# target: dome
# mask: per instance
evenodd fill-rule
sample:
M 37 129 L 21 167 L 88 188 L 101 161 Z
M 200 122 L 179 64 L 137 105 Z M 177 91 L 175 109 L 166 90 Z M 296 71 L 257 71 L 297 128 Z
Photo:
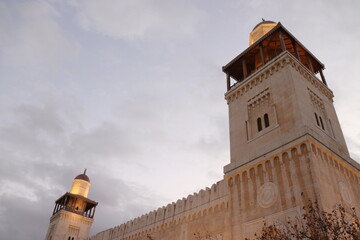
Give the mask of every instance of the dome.
M 89 177 L 85 174 L 81 174 L 77 176 L 73 179 L 78 179 L 83 180 L 89 182 L 90 182 L 90 181 Z
M 266 20 L 263 19 L 263 21 L 257 24 L 253 29 L 253 31 L 258 27 L 263 24 L 276 24 L 274 21 Z
M 87 197 L 89 192 L 90 186 L 91 186 L 89 177 L 86 174 L 86 168 L 83 174 L 80 174 L 74 178 L 70 192 L 70 193 L 80 195 L 84 197 Z
M 272 21 L 262 19 L 262 22 L 258 23 L 254 28 L 250 34 L 249 41 L 249 45 L 251 45 L 256 42 L 256 41 L 262 37 L 273 28 L 278 24 Z

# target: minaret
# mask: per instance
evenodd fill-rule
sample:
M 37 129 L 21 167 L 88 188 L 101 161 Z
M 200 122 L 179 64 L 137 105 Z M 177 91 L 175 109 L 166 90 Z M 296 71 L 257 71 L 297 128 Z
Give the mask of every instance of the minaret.
M 250 34 L 249 47 L 224 67 L 223 71 L 227 74 L 227 91 L 225 95 L 229 109 L 231 166 L 226 167 L 226 173 L 238 165 L 246 164 L 261 156 L 304 136 L 310 136 L 336 153 L 347 161 L 351 161 L 344 138 L 333 104 L 333 93 L 328 87 L 323 73 L 324 65 L 280 23 L 277 24 L 271 21 L 261 21 Z
M 88 198 L 87 199 L 90 187 L 90 180 L 86 173 L 86 168 L 84 173 L 75 177 L 72 184 L 71 190 L 55 201 L 55 205 L 46 236 L 45 240 L 84 240 L 88 238 L 91 226 L 92 225 L 96 207 L 98 203 Z
M 350 158 L 349 154 L 333 103 L 333 93 L 329 88 L 323 72 L 325 66 L 296 38 L 280 23 L 269 21 L 261 21 L 250 34 L 250 46 L 222 68 L 226 75 L 227 91 L 225 95 L 229 110 L 230 146 L 230 163 L 224 167 L 225 180 L 228 180 L 232 203 L 232 217 L 233 236 L 240 236 L 236 239 L 252 238 L 265 222 L 270 223 L 283 221 L 288 217 L 300 217 L 302 207 L 310 201 L 317 201 L 323 210 L 330 212 L 338 204 L 342 204 L 349 213 L 352 207 L 360 210 L 360 165 Z

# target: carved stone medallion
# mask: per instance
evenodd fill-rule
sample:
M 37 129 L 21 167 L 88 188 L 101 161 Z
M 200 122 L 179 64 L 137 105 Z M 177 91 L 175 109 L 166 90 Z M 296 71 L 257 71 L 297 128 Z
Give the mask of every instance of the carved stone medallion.
M 278 197 L 278 187 L 272 182 L 266 182 L 268 183 L 264 183 L 259 189 L 259 191 L 257 197 L 257 201 L 259 205 L 263 208 L 267 208 L 272 206 L 276 201 Z
M 351 194 L 348 188 L 344 182 L 339 182 L 339 185 L 340 193 L 343 199 L 347 204 L 352 205 L 352 203 L 353 203 Z

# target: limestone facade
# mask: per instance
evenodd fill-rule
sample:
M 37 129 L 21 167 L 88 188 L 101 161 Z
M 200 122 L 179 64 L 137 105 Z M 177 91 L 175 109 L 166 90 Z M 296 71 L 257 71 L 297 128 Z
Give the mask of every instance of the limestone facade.
M 89 235 L 90 229 L 93 222 L 92 218 L 85 217 L 65 210 L 61 210 L 51 217 L 48 231 L 46 239 L 53 240 L 61 239 L 62 240 L 66 240 L 70 239 L 79 240 L 87 239 Z
M 329 210 L 340 203 L 348 210 L 352 207 L 360 210 L 360 165 L 350 158 L 341 128 L 333 104 L 333 93 L 314 73 L 289 51 L 285 50 L 243 80 L 234 84 L 224 96 L 229 106 L 230 146 L 230 163 L 224 167 L 224 178 L 210 187 L 132 220 L 94 235 L 89 240 L 193 240 L 197 234 L 211 233 L 212 239 L 227 240 L 253 238 L 255 232 L 260 230 L 264 223 L 281 222 L 287 217 L 300 216 L 302 207 L 310 200 L 316 200 L 324 210 Z
M 86 168 L 84 173 L 79 175 L 73 180 L 71 190 L 55 201 L 55 206 L 50 221 L 47 233 L 46 232 L 45 240 L 84 240 L 88 239 L 95 212 L 96 207 L 98 203 L 87 198 L 91 186 L 89 177 L 86 174 Z

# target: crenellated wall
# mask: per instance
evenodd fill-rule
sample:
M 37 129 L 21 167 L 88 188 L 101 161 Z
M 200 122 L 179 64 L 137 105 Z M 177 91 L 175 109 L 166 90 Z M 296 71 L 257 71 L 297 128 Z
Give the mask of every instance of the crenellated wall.
M 333 104 L 333 93 L 313 73 L 289 52 L 284 51 L 242 82 L 235 84 L 225 95 L 229 105 L 230 127 L 231 161 L 224 168 L 224 179 L 205 189 L 150 212 L 125 223 L 92 236 L 89 240 L 184 240 L 207 239 L 193 236 L 210 233 L 214 240 L 233 240 L 248 237 L 253 238 L 255 233 L 263 226 L 264 222 L 284 221 L 288 217 L 299 217 L 303 206 L 310 201 L 318 201 L 321 207 L 327 211 L 340 202 L 348 208 L 355 206 L 360 209 L 360 166 L 350 158 L 337 116 Z
M 360 209 L 359 201 L 360 195 L 360 180 L 359 165 L 353 166 L 349 163 L 351 159 L 345 160 L 311 137 L 304 137 L 301 141 L 293 142 L 291 146 L 283 149 L 263 159 L 242 168 L 233 174 L 226 176 L 231 197 L 231 206 L 233 227 L 232 232 L 233 239 L 243 239 L 247 237 L 254 240 L 254 234 L 260 230 L 265 222 L 271 224 L 275 222 L 284 223 L 288 217 L 293 218 L 300 217 L 302 213 L 302 207 L 311 202 L 317 201 L 320 207 L 326 211 L 331 212 L 337 204 L 342 204 L 350 213 L 352 207 Z
M 225 180 L 221 180 L 209 188 L 203 189 L 198 192 L 181 199 L 162 207 L 115 227 L 99 233 L 94 236 L 90 237 L 90 240 L 112 240 L 133 239 L 146 236 L 157 232 L 163 231 L 170 227 L 179 226 L 196 220 L 214 212 L 218 212 L 220 209 L 225 210 L 228 206 L 228 186 Z
M 300 217 L 302 208 L 310 200 L 319 202 L 320 207 L 326 210 L 332 209 L 336 204 L 340 203 L 347 208 L 354 206 L 360 208 L 358 200 L 360 196 L 360 176 L 358 165 L 354 167 L 310 136 L 292 142 L 265 158 L 257 161 L 253 161 L 251 165 L 245 165 L 233 174 L 225 176 L 224 180 L 218 182 L 212 186 L 162 207 L 125 223 L 92 236 L 89 240 L 147 240 L 151 239 L 162 240 L 193 240 L 196 233 L 210 233 L 218 240 L 226 240 L 243 239 L 247 237 L 253 238 L 255 233 L 259 231 L 265 222 L 270 224 L 274 222 L 284 221 L 288 217 Z

